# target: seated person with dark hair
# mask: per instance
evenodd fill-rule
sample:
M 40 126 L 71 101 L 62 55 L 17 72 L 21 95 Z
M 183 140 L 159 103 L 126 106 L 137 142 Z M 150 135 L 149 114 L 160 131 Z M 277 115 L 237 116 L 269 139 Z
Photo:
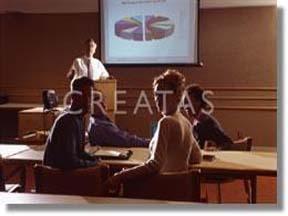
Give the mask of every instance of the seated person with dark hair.
M 203 112 L 203 110 L 207 109 L 209 104 L 205 101 L 203 97 L 204 91 L 199 85 L 193 84 L 186 89 L 190 100 L 194 108 L 194 112 L 190 109 L 186 109 L 187 113 L 187 117 L 193 126 L 193 134 L 198 142 L 199 146 L 203 149 L 206 141 L 215 143 L 217 148 L 224 150 L 229 150 L 233 142 L 225 133 L 220 124 L 214 117 Z
M 59 116 L 54 123 L 52 127 L 51 132 L 46 142 L 46 147 L 44 155 L 43 164 L 54 168 L 67 169 L 72 169 L 93 166 L 97 164 L 97 160 L 93 157 L 88 154 L 84 151 L 85 134 L 84 123 L 84 115 L 90 112 L 92 89 L 94 84 L 92 80 L 86 77 L 74 79 L 71 86 L 73 91 L 78 91 L 78 93 L 72 94 L 72 103 L 70 108 Z
M 147 139 L 141 138 L 135 135 L 132 135 L 127 132 L 122 130 L 113 122 L 109 118 L 106 113 L 105 108 L 106 108 L 104 102 L 98 102 L 94 104 L 94 110 L 92 115 L 90 119 L 90 123 L 88 131 L 90 144 L 92 146 L 103 146 L 126 147 L 148 147 L 150 141 Z

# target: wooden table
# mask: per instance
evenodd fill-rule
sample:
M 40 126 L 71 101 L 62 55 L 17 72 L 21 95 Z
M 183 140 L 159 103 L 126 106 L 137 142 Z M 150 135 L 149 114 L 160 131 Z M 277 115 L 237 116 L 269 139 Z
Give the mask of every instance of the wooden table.
M 256 196 L 257 198 L 257 176 L 270 176 L 277 177 L 277 152 L 262 152 L 228 151 L 218 151 L 216 152 L 204 152 L 204 154 L 214 154 L 216 158 L 214 161 L 203 161 L 199 164 L 196 164 L 191 167 L 201 169 L 201 175 L 207 178 L 220 177 L 231 177 L 241 179 L 249 179 L 251 182 L 251 203 L 257 203 Z
M 21 180 L 20 184 L 25 192 L 26 178 L 26 174 L 23 169 L 25 172 L 26 166 L 32 166 L 35 164 L 41 164 L 43 160 L 45 145 L 40 145 L 42 146 L 37 145 L 35 146 L 31 145 L 31 146 L 22 145 L 22 148 L 26 147 L 25 151 L 19 151 L 12 155 L 8 155 L 5 157 L 3 157 L 3 162 L 8 165 L 16 165 L 18 170 L 22 171 L 21 172 L 20 178 Z M 132 156 L 127 160 L 103 160 L 103 163 L 107 163 L 112 171 L 119 171 L 123 168 L 133 167 L 142 163 L 147 160 L 148 154 L 148 149 L 144 148 L 130 148 L 133 152 Z M 106 147 L 102 149 L 111 150 L 115 150 L 114 148 Z M 122 150 L 120 148 L 116 148 L 116 150 Z M 121 148 L 123 149 L 128 149 L 126 148 Z M 0 143 L 0 147 L 2 146 Z M 91 149 L 93 150 L 93 146 Z
M 237 174 L 241 173 L 242 174 L 253 174 L 257 173 L 260 177 L 261 175 L 266 176 L 277 176 L 277 152 L 256 152 L 250 151 L 252 152 L 238 151 L 217 151 L 215 152 L 204 152 L 204 154 L 213 154 L 217 158 L 213 161 L 203 161 L 199 164 L 192 165 L 193 168 L 198 168 L 202 170 L 202 174 L 218 173 Z
M 18 113 L 18 137 L 20 138 L 24 135 L 30 132 L 41 131 L 49 131 L 58 115 L 63 112 L 64 108 L 60 106 L 53 109 L 53 111 L 45 111 L 44 112 L 43 107 L 39 106 L 38 107 L 28 108 L 30 109 L 20 110 Z M 115 118 L 114 109 L 112 110 L 107 110 L 107 114 L 112 121 L 115 122 Z M 42 140 L 43 144 L 46 140 Z
M 16 154 L 24 151 L 29 150 L 29 147 L 25 145 L 20 145 L 4 144 L 0 144 L 0 153 L 1 157 L 5 159 L 6 158 L 7 158 Z
M 125 205 L 137 204 L 162 205 L 196 205 L 196 203 L 186 202 L 167 201 L 157 200 L 132 199 L 122 198 L 95 197 L 78 196 L 58 195 L 39 194 L 27 193 L 8 193 L 0 192 L 0 198 L 1 204 L 77 204 L 75 205 L 84 204 L 101 204 L 116 205 L 120 204 Z
M 7 163 L 26 165 L 32 165 L 36 163 L 42 163 L 44 152 L 45 146 L 43 145 L 30 146 L 23 145 L 23 147 L 25 146 L 26 150 L 9 156 L 7 157 L 3 157 Z M 140 164 L 144 162 L 148 157 L 148 153 L 149 155 L 148 149 L 144 148 L 128 148 L 134 152 L 133 153 L 129 159 L 130 160 L 103 160 L 103 162 L 108 164 L 111 166 L 109 167 L 118 168 L 123 168 L 132 167 Z M 103 149 L 108 150 L 126 150 L 127 148 L 119 148 L 107 147 L 103 147 Z M 0 147 L 2 146 L 1 144 Z
M 199 164 L 191 166 L 193 168 L 197 168 L 201 170 L 201 174 L 205 177 L 218 176 L 231 177 L 243 179 L 243 177 L 251 179 L 252 203 L 256 203 L 256 196 L 257 176 L 277 176 L 277 152 L 255 152 L 233 151 L 220 151 L 214 152 L 216 159 L 213 161 L 203 161 Z M 8 163 L 23 165 L 31 165 L 37 163 L 42 163 L 44 150 L 44 146 L 29 146 L 29 149 L 9 156 L 3 159 Z M 148 157 L 149 152 L 147 148 L 130 148 L 133 152 L 133 154 L 129 160 L 102 160 L 113 168 L 125 168 L 138 165 L 144 162 Z M 103 148 L 106 149 L 111 149 L 116 150 L 120 148 Z
M 29 150 L 29 146 L 25 145 L 4 144 L 0 144 L 0 155 L 2 159 L 6 162 L 7 160 L 7 158 L 12 157 L 12 156 Z M 22 188 L 21 186 L 21 191 L 25 191 L 26 173 L 26 171 L 25 166 L 17 166 L 17 167 L 10 171 L 9 175 L 5 174 L 5 179 L 7 180 L 16 175 L 19 175 Z
M 6 140 L 10 142 L 8 143 L 14 142 L 10 139 L 17 137 L 18 137 L 18 112 L 24 109 L 28 109 L 37 106 L 41 106 L 41 104 L 36 104 L 18 103 L 6 103 L 0 105 L 0 114 L 1 124 L 2 124 L 0 128 L 0 137 L 2 141 Z
M 63 111 L 63 107 L 59 107 L 55 108 L 55 111 L 45 111 L 44 112 L 43 107 L 39 106 L 40 107 L 35 107 L 28 109 L 22 110 L 18 112 L 18 137 L 21 137 L 20 138 L 27 133 L 42 130 L 47 131 L 48 129 L 49 131 L 52 126 L 54 121 L 59 113 Z M 44 144 L 44 142 L 46 141 L 42 140 Z

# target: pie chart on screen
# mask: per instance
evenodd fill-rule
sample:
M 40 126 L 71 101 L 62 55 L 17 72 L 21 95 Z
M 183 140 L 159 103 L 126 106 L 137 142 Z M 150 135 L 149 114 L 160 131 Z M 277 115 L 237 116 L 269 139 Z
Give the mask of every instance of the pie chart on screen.
M 140 16 L 126 17 L 120 20 L 115 23 L 115 35 L 121 38 L 126 40 L 141 41 L 145 41 L 160 40 L 166 38 L 174 34 L 175 29 L 175 25 L 168 17 L 152 15 L 147 16 L 141 15 Z

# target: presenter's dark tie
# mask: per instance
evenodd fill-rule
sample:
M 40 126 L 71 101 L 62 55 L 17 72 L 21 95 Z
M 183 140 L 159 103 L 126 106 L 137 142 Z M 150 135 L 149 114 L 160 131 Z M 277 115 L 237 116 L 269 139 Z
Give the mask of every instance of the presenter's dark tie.
M 91 65 L 92 63 L 91 64 L 91 59 L 88 59 L 87 66 L 87 74 L 88 78 L 93 79 L 93 77 Z

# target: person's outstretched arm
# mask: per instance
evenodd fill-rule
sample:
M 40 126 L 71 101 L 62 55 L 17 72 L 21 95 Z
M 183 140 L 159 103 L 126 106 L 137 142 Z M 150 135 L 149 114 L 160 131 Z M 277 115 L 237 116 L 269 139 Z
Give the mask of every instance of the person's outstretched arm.
M 120 184 L 121 182 L 125 182 L 131 179 L 144 177 L 145 176 L 156 173 L 159 173 L 161 169 L 162 168 L 166 158 L 167 145 L 169 138 L 169 122 L 166 121 L 166 119 L 162 119 L 165 121 L 160 121 L 158 125 L 158 127 L 155 133 L 154 137 L 151 142 L 153 142 L 152 146 L 151 155 L 148 161 L 147 161 L 142 165 L 127 169 L 121 172 L 117 173 L 112 177 L 110 179 L 111 184 Z
M 108 121 L 103 120 L 99 121 L 95 120 L 97 121 L 96 123 L 92 123 L 91 126 L 89 133 L 89 140 L 92 146 L 93 145 L 107 146 L 122 147 L 148 147 L 149 143 L 150 142 L 146 139 L 135 136 L 137 135 L 132 135 L 125 131 L 118 128 L 118 127 L 115 123 Z

